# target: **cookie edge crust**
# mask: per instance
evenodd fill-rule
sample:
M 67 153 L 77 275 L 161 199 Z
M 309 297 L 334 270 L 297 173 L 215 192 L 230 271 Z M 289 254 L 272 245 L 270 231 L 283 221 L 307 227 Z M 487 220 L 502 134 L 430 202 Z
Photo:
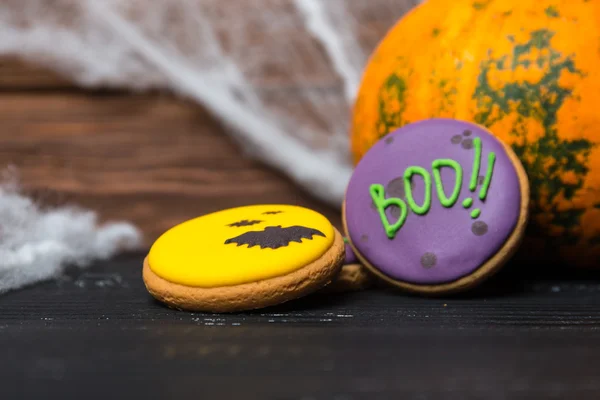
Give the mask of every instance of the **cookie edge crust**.
M 341 233 L 334 227 L 334 241 L 328 250 L 319 258 L 307 265 L 290 273 L 272 278 L 243 284 L 210 288 L 192 287 L 170 282 L 157 275 L 151 270 L 147 255 L 144 259 L 142 275 L 147 291 L 156 299 L 172 308 L 189 311 L 225 313 L 258 309 L 283 303 L 309 294 L 329 284 L 336 276 L 343 265 L 345 254 L 344 242 Z
M 349 264 L 344 264 L 336 276 L 329 285 L 322 289 L 324 293 L 343 293 L 366 290 L 373 286 L 373 282 L 374 278 L 369 270 L 358 263 L 351 263 Z
M 417 284 L 395 280 L 384 274 L 370 264 L 354 245 L 348 231 L 346 220 L 345 199 L 342 205 L 342 219 L 343 229 L 348 241 L 356 256 L 366 268 L 376 276 L 387 283 L 409 292 L 419 294 L 432 296 L 450 294 L 461 292 L 477 286 L 497 273 L 516 252 L 519 248 L 524 238 L 529 218 L 529 211 L 530 189 L 528 176 L 521 162 L 510 146 L 496 138 L 501 143 L 509 158 L 517 174 L 520 186 L 521 200 L 519 217 L 512 232 L 500 249 L 483 264 L 473 272 L 454 281 L 440 284 Z

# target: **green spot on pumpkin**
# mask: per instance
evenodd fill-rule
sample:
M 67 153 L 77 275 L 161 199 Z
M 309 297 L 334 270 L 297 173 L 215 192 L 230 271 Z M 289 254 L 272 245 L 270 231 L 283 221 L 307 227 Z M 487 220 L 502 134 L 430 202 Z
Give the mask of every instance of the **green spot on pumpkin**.
M 434 28 L 432 32 L 432 35 L 435 37 L 437 37 L 440 33 L 441 32 L 439 28 Z
M 551 42 L 555 32 L 544 29 L 531 32 L 529 40 L 518 44 L 513 36 L 506 39 L 514 46 L 511 54 L 493 57 L 492 52 L 488 52 L 488 59 L 481 62 L 477 85 L 473 97 L 477 103 L 477 113 L 474 121 L 489 128 L 497 123 L 517 116 L 511 130 L 511 134 L 515 139 L 512 146 L 528 173 L 530 181 L 532 205 L 532 220 L 543 214 L 551 215 L 550 225 L 563 228 L 560 239 L 564 243 L 576 243 L 580 238 L 572 232 L 580 223 L 584 208 L 559 209 L 558 204 L 561 199 L 571 200 L 583 186 L 588 169 L 588 161 L 591 150 L 594 144 L 586 139 L 569 140 L 559 137 L 557 127 L 558 112 L 568 98 L 574 98 L 571 88 L 561 83 L 561 77 L 584 75 L 576 66 L 573 55 L 564 55 L 552 47 Z M 527 69 L 534 65 L 545 73 L 535 82 L 521 80 L 507 83 L 500 87 L 492 87 L 491 83 L 493 70 L 515 71 L 519 68 Z M 534 141 L 527 134 L 527 126 L 532 122 L 540 124 L 543 129 L 543 135 Z M 531 235 L 545 236 L 545 232 L 536 224 L 530 224 Z M 565 174 L 576 175 L 575 181 L 565 180 Z M 544 50 L 543 55 L 538 57 L 539 50 Z
M 482 10 L 484 9 L 490 4 L 491 0 L 487 0 L 485 1 L 476 1 L 472 3 L 472 7 L 476 10 Z
M 551 18 L 558 18 L 560 15 L 556 7 L 551 5 L 544 10 L 546 15 Z
M 393 130 L 403 125 L 408 121 L 403 121 L 403 114 L 406 108 L 405 97 L 407 87 L 405 79 L 395 73 L 390 75 L 379 90 L 379 118 L 377 122 L 377 132 L 379 137 L 383 137 Z
M 498 64 L 497 65 L 499 69 L 504 69 L 505 67 L 506 58 L 504 57 L 503 57 L 498 60 Z
M 438 107 L 436 108 L 432 108 L 432 113 L 431 117 L 443 114 L 454 106 L 455 102 L 454 98 L 458 92 L 456 86 L 452 84 L 450 80 L 446 78 L 442 78 L 437 81 L 437 83 L 434 83 L 438 88 L 439 91 L 433 96 L 432 102 L 439 102 Z M 432 75 L 432 82 L 435 82 L 435 70 L 433 70 Z
M 507 17 L 511 15 L 512 15 L 513 11 L 512 10 L 509 10 L 505 11 L 502 15 L 502 16 Z

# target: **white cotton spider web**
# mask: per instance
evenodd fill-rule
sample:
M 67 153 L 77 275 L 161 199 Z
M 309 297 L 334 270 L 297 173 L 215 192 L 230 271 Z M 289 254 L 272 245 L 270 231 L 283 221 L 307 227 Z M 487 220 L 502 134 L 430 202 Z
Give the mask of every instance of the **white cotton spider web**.
M 417 0 L 174 0 L 152 1 L 130 0 L 61 0 L 50 2 L 42 0 L 6 0 L 0 7 L 0 54 L 16 54 L 53 68 L 80 84 L 89 87 L 103 86 L 136 89 L 167 88 L 195 100 L 221 118 L 242 149 L 282 172 L 318 198 L 339 208 L 351 171 L 348 137 L 351 107 L 367 57 L 386 32 Z
M 416 4 L 416 0 L 20 0 L 3 0 L 0 4 L 0 55 L 17 56 L 53 69 L 83 87 L 123 88 L 132 90 L 167 89 L 190 98 L 214 113 L 224 124 L 243 152 L 253 156 L 282 172 L 314 196 L 339 208 L 351 170 L 348 138 L 351 107 L 367 57 L 386 32 L 408 9 Z M 93 260 L 109 257 L 121 249 L 135 248 L 140 242 L 140 233 L 126 222 L 99 226 L 94 212 L 69 208 L 41 210 L 28 198 L 10 187 L 0 184 L 0 293 L 57 276 L 67 264 L 86 266 Z
M 8 168 L 0 185 L 0 294 L 55 277 L 61 274 L 66 266 L 87 267 L 92 261 L 106 259 L 121 251 L 138 249 L 141 243 L 141 234 L 136 228 L 126 222 L 115 222 L 102 225 L 98 223 L 97 216 L 94 212 L 73 207 L 63 207 L 52 209 L 45 209 L 20 192 L 15 172 Z

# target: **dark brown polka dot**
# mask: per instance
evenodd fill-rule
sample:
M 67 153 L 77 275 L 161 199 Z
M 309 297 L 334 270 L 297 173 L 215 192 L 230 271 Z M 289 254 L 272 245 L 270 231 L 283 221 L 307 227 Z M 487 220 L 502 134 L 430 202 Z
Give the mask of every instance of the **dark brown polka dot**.
M 453 144 L 457 144 L 461 142 L 462 140 L 462 136 L 460 135 L 456 135 L 451 138 L 451 143 Z
M 435 266 L 437 262 L 437 257 L 434 253 L 428 252 L 424 254 L 423 255 L 420 260 L 422 267 L 427 268 L 431 268 Z
M 385 139 L 385 143 L 387 144 L 391 144 L 393 141 L 394 140 L 393 137 L 388 137 Z
M 403 177 L 397 177 L 392 180 L 387 184 L 386 191 L 386 197 L 392 197 L 403 198 L 405 195 L 404 185 L 404 181 Z
M 400 207 L 393 205 L 392 205 L 388 208 L 389 212 L 389 215 L 393 218 L 397 219 L 400 218 L 401 211 Z
M 481 236 L 486 234 L 488 231 L 488 226 L 485 222 L 481 221 L 477 221 L 472 224 L 471 231 L 477 236 Z
M 479 176 L 477 181 L 479 185 L 482 185 L 484 183 L 485 179 L 485 177 L 483 176 Z
M 471 136 L 472 132 L 471 130 L 466 130 L 463 132 L 463 136 L 467 136 L 465 137 Z
M 414 193 L 416 186 L 416 182 L 411 180 L 410 186 L 413 193 Z
M 461 146 L 465 149 L 471 149 L 473 147 L 473 143 L 472 139 L 465 139 L 464 141 L 463 139 Z
M 362 242 L 367 242 L 368 240 L 368 236 L 365 234 L 363 234 L 360 239 L 361 239 Z

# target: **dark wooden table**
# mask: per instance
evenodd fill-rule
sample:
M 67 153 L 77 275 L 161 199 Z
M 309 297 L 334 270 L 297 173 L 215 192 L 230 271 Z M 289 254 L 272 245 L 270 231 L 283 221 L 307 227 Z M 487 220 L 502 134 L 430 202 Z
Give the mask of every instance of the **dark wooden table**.
M 86 271 L 71 271 L 67 277 L 0 297 L 0 385 L 3 399 L 37 398 L 52 399 L 162 398 L 167 399 L 466 399 L 599 399 L 600 391 L 600 280 L 592 277 L 542 281 L 518 280 L 500 276 L 469 296 L 435 299 L 417 298 L 382 289 L 346 294 L 318 294 L 273 308 L 250 313 L 219 315 L 179 312 L 168 309 L 153 300 L 145 291 L 140 273 L 143 254 L 131 254 L 97 265 Z

